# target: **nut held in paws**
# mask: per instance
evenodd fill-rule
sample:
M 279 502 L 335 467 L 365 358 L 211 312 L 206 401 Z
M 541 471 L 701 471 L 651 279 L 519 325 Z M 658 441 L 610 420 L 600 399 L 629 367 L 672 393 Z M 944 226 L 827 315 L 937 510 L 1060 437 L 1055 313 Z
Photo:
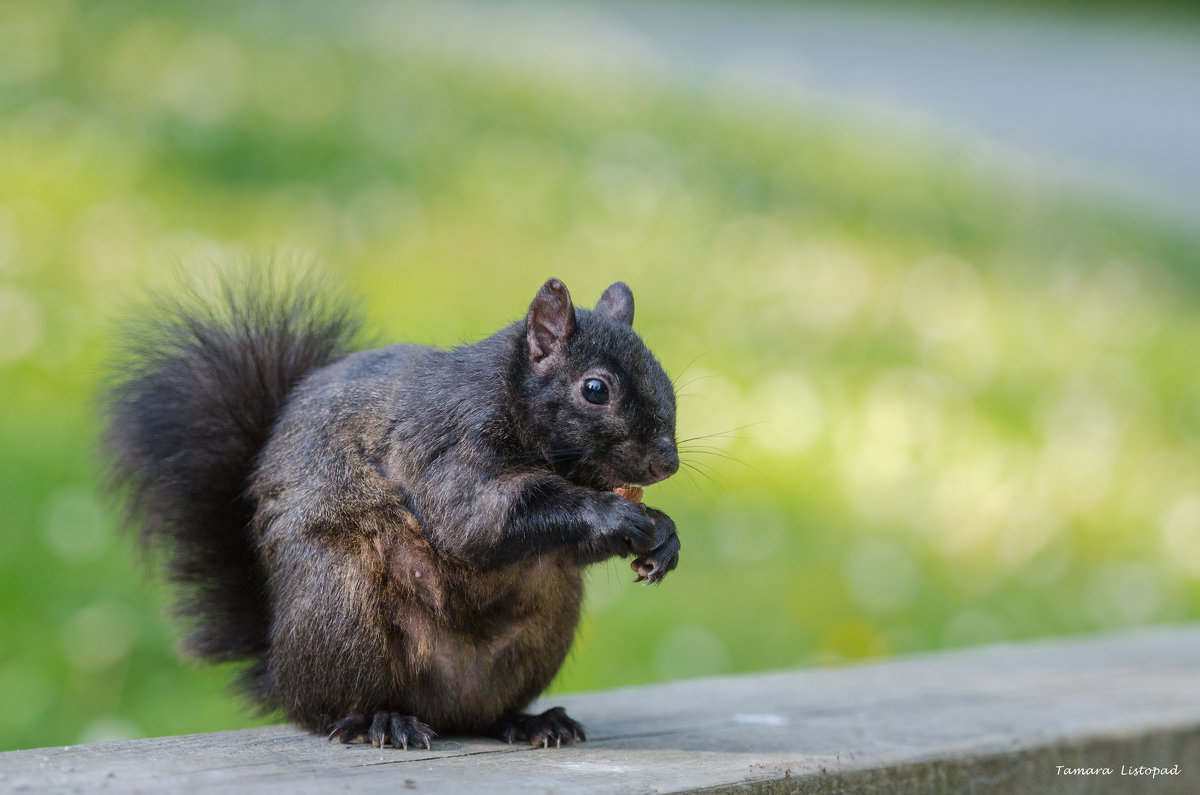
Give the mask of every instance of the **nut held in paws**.
M 613 490 L 617 495 L 629 501 L 640 504 L 643 497 L 643 489 L 639 486 L 630 486 L 628 487 L 618 487 Z

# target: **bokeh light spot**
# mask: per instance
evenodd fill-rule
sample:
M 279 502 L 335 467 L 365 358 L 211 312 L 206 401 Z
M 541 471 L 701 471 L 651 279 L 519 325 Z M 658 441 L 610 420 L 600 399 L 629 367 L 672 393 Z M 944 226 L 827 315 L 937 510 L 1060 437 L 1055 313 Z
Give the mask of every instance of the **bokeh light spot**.
M 44 517 L 44 527 L 46 539 L 50 547 L 62 560 L 76 564 L 94 560 L 103 552 L 108 541 L 104 512 L 91 488 L 77 486 L 60 489 L 48 497 Z
M 714 505 L 708 522 L 719 561 L 758 562 L 770 558 L 779 548 L 789 531 L 789 520 L 778 505 L 769 499 L 769 495 L 757 490 L 745 490 L 724 496 Z
M 0 364 L 14 361 L 29 355 L 37 346 L 42 339 L 44 323 L 43 314 L 35 298 L 29 293 L 17 287 L 0 284 Z
M 747 430 L 751 438 L 763 449 L 780 454 L 794 454 L 809 448 L 820 435 L 823 425 L 823 412 L 821 396 L 806 377 L 797 372 L 785 372 L 774 374 L 760 384 L 750 399 L 748 410 L 755 421 Z
M 1168 597 L 1161 577 L 1154 567 L 1142 562 L 1114 562 L 1099 567 L 1092 575 L 1089 590 L 1089 603 L 1096 621 L 1106 626 L 1122 626 L 1149 622 L 1157 618 L 1163 613 Z
M 129 653 L 133 639 L 134 625 L 133 618 L 125 606 L 110 602 L 102 602 L 85 607 L 72 616 L 64 628 L 62 638 L 63 645 L 68 658 L 80 670 L 90 672 L 101 671 L 120 661 Z
M 728 669 L 729 654 L 722 640 L 712 631 L 696 625 L 676 626 L 668 631 L 656 646 L 653 657 L 657 675 L 663 680 L 687 678 L 722 673 Z
M 236 110 L 244 93 L 244 66 L 240 51 L 227 36 L 213 33 L 203 33 L 186 40 L 174 53 L 161 78 L 161 91 L 166 102 L 179 114 L 192 121 L 209 125 L 221 122 Z
M 1192 493 L 1180 499 L 1166 510 L 1160 520 L 1163 552 L 1168 563 L 1175 568 L 1194 577 L 1200 577 L 1200 493 Z
M 847 553 L 844 566 L 846 580 L 851 596 L 860 607 L 870 614 L 883 614 L 895 612 L 910 607 L 916 597 L 919 570 L 917 560 L 908 548 L 894 539 L 880 538 L 864 538 L 856 542 Z

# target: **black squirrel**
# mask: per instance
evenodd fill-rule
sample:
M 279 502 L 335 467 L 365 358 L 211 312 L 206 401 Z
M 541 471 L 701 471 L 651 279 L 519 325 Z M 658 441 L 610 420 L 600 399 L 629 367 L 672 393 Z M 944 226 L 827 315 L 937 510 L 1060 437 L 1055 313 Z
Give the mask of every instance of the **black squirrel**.
M 127 495 L 127 514 L 144 545 L 165 550 L 168 576 L 180 587 L 177 608 L 195 627 L 184 648 L 201 659 L 246 661 L 241 685 L 255 701 L 331 738 L 428 747 L 435 732 L 488 735 L 545 746 L 585 739 L 583 728 L 558 707 L 536 716 L 521 712 L 547 687 L 569 650 L 579 618 L 584 567 L 613 556 L 633 555 L 638 579 L 655 584 L 676 566 L 680 546 L 673 521 L 662 512 L 621 497 L 614 488 L 658 482 L 677 471 L 674 385 L 633 328 L 633 295 L 623 282 L 608 287 L 593 310 L 576 309 L 563 282 L 551 278 L 538 290 L 525 318 L 481 341 L 449 350 L 404 344 L 351 353 L 361 325 L 355 307 L 314 278 L 285 279 L 244 273 L 223 278 L 217 302 L 191 296 L 160 300 L 127 327 L 106 388 L 106 441 L 114 487 Z

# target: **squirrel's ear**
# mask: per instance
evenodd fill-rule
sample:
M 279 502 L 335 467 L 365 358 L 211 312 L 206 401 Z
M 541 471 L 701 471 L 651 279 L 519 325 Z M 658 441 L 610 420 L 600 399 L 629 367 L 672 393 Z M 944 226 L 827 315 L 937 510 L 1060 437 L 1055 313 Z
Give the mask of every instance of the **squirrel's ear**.
M 561 355 L 566 341 L 575 330 L 575 311 L 567 288 L 559 279 L 551 278 L 539 290 L 530 307 L 526 322 L 528 342 L 531 360 L 534 364 L 543 366 Z
M 632 291 L 624 282 L 616 282 L 607 288 L 596 305 L 594 312 L 632 326 L 634 314 L 634 301 Z

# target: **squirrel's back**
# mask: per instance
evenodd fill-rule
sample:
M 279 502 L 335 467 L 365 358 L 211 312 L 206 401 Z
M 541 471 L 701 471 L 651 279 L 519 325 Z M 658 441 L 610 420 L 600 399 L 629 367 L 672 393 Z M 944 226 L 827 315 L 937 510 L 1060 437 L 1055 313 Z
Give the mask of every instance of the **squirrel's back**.
M 168 578 L 178 585 L 177 611 L 192 622 L 185 648 L 193 655 L 211 660 L 240 660 L 252 663 L 245 685 L 255 688 L 268 646 L 270 620 L 265 576 L 249 535 L 254 508 L 246 493 L 249 478 L 294 385 L 307 374 L 348 354 L 361 325 L 354 305 L 311 275 L 285 278 L 271 272 L 230 270 L 217 277 L 215 289 L 181 291 L 146 303 L 122 328 L 123 345 L 114 358 L 104 396 L 106 452 L 110 458 L 113 486 L 127 492 L 127 517 L 143 544 L 164 554 Z

